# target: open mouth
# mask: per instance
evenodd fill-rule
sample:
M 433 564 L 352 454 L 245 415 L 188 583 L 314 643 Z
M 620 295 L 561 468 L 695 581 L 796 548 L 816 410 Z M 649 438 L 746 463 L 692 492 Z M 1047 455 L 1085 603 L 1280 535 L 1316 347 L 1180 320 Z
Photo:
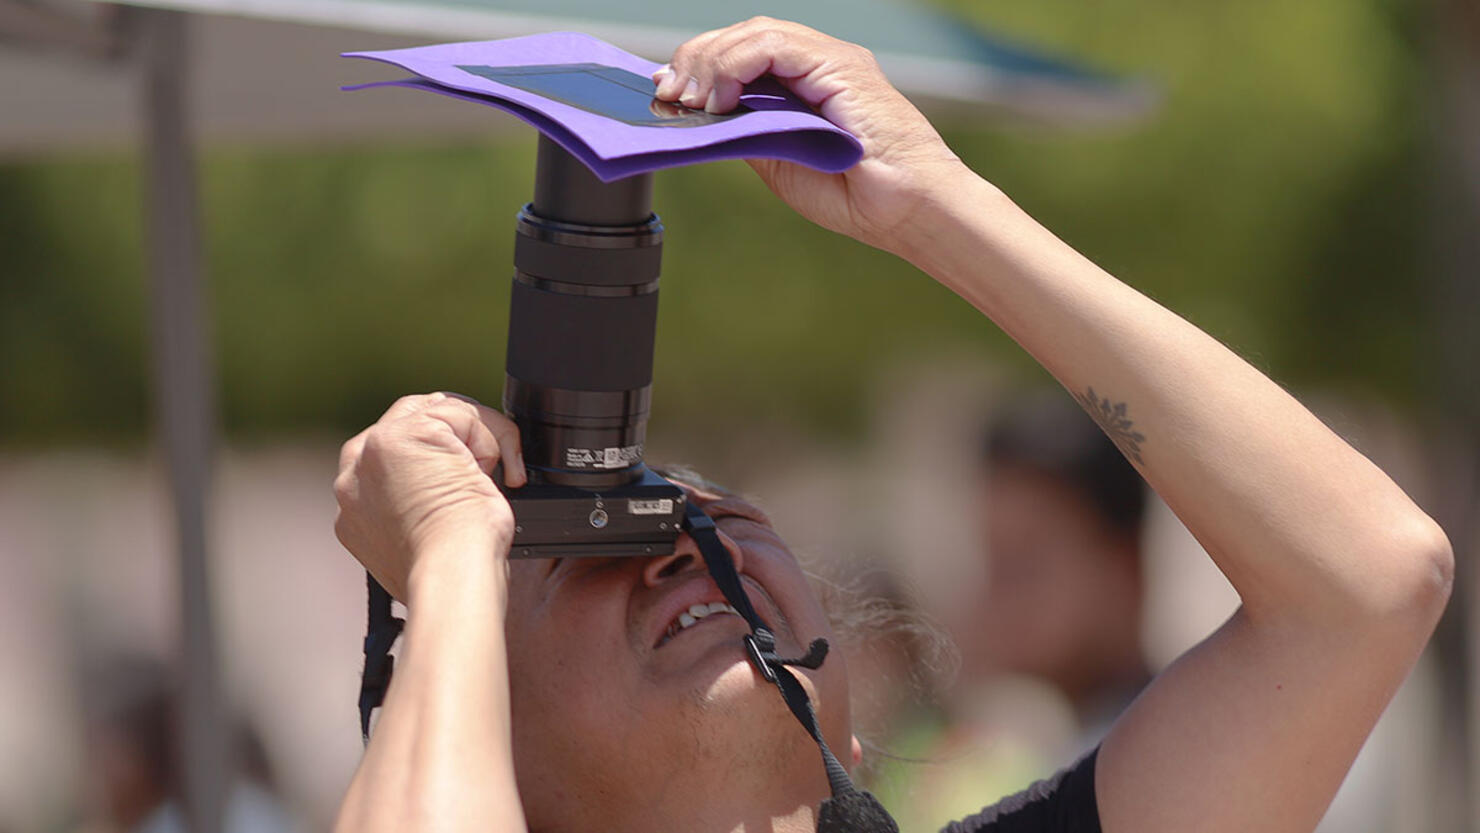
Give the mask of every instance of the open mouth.
M 706 604 L 695 604 L 679 614 L 668 626 L 664 634 L 655 647 L 660 647 L 681 632 L 690 628 L 709 617 L 720 615 L 728 615 L 739 616 L 738 610 L 726 602 L 713 602 Z

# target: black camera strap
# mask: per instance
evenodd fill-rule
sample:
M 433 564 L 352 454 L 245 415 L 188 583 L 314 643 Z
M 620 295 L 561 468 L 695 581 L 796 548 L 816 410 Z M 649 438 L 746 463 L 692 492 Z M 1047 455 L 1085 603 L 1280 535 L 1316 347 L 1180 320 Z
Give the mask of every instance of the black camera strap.
M 806 690 L 787 666 L 819 669 L 830 648 L 825 638 L 814 639 L 803 658 L 783 658 L 776 651 L 774 634 L 755 610 L 741 583 L 732 558 L 720 539 L 713 521 L 691 500 L 685 510 L 684 528 L 697 544 L 711 576 L 726 599 L 746 621 L 752 631 L 743 638 L 747 655 L 759 674 L 777 687 L 788 708 L 818 745 L 829 782 L 832 796 L 822 802 L 818 818 L 817 833 L 899 833 L 894 820 L 871 793 L 857 789 L 845 769 L 825 741 Z
M 369 742 L 371 714 L 383 703 L 393 672 L 394 658 L 389 651 L 405 626 L 405 620 L 392 615 L 392 597 L 367 570 L 366 577 L 368 590 L 367 605 L 368 611 L 366 635 L 363 646 L 365 661 L 358 704 L 362 737 L 365 743 Z

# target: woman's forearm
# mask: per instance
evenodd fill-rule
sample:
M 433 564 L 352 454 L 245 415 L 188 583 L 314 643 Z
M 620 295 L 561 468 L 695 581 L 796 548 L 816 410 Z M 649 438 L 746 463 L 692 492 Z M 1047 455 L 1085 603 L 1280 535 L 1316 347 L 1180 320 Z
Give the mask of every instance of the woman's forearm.
M 525 827 L 514 779 L 510 733 L 509 693 L 503 624 L 507 590 L 507 560 L 490 556 L 494 549 L 479 535 L 438 544 L 447 551 L 419 559 L 409 584 L 408 625 L 392 684 L 370 744 L 341 807 L 337 831 L 523 831 Z
M 1087 408 L 1205 547 L 1241 594 L 1250 618 L 1265 616 L 1321 617 L 1327 622 L 1384 613 L 1417 611 L 1425 634 L 1445 596 L 1450 568 L 1449 546 L 1435 524 L 1383 473 L 1334 434 L 1287 393 L 1205 333 L 1109 275 L 1040 226 L 992 186 L 974 177 L 937 191 L 910 223 L 901 253 L 986 314 L 1038 360 Z
M 1103 743 L 1096 771 L 1097 804 L 1106 833 L 1261 830 L 1284 833 L 1313 830 L 1375 721 L 1420 653 L 1446 600 L 1453 561 L 1443 534 L 1383 473 L 1337 437 L 1285 392 L 1206 334 L 1099 269 L 1044 229 L 987 183 L 973 179 L 942 191 L 914 216 L 901 253 L 981 310 L 1040 361 L 1094 416 L 1207 550 L 1243 599 L 1242 609 L 1211 636 L 1162 672 L 1117 722 Z

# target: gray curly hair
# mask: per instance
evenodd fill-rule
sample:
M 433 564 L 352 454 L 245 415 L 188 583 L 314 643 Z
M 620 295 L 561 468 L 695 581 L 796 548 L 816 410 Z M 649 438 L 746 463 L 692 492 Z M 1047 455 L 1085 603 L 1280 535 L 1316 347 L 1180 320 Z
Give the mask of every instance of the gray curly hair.
M 960 666 L 959 651 L 944 629 L 915 605 L 912 596 L 893 572 L 876 568 L 844 575 L 845 564 L 795 553 L 840 643 L 837 647 L 855 667 L 865 663 L 891 678 L 875 680 L 876 685 L 853 687 L 855 713 L 870 717 L 854 729 L 868 752 L 867 761 L 896 757 L 874 741 L 888 733 L 887 717 L 897 703 L 876 702 L 890 698 L 920 705 L 932 703 L 940 692 L 953 681 Z M 666 465 L 652 469 L 672 481 L 724 497 L 732 497 L 752 502 L 746 495 L 719 485 L 685 465 Z

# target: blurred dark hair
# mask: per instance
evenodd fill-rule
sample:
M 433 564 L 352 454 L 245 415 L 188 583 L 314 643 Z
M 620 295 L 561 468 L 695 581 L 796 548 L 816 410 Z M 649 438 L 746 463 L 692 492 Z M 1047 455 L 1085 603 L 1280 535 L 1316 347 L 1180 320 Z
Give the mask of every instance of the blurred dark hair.
M 1068 397 L 1057 391 L 1026 396 L 1009 402 L 995 411 L 987 428 L 983 452 L 986 463 L 991 467 L 1013 466 L 1048 475 L 1073 488 L 1087 499 L 1087 503 L 1115 532 L 1132 537 L 1139 535 L 1146 505 L 1146 487 L 1140 475 L 1092 419 Z
M 132 751 L 137 766 L 144 767 L 151 782 L 170 795 L 178 795 L 182 787 L 178 726 L 182 681 L 179 674 L 167 664 L 146 656 L 125 655 L 103 658 L 84 671 L 81 705 L 85 722 L 91 729 L 109 732 Z M 233 716 L 229 728 L 230 760 L 238 774 L 269 790 L 276 788 L 273 770 L 264 744 L 254 725 L 242 716 Z
M 133 756 L 133 766 L 143 768 L 149 781 L 166 795 L 177 795 L 180 790 L 181 771 L 177 746 L 178 695 L 179 679 L 165 664 L 148 657 L 128 655 L 104 658 L 83 671 L 81 706 L 85 722 L 91 730 L 106 732 L 124 745 Z

